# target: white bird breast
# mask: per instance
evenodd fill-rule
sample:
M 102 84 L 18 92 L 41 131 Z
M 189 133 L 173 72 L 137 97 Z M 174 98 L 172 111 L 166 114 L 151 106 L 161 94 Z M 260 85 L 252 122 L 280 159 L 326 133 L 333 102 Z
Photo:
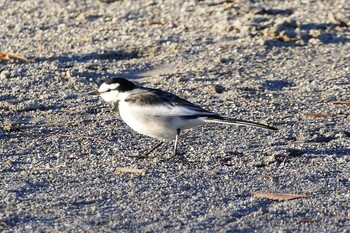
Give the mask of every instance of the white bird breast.
M 115 91 L 105 92 L 101 93 L 100 95 L 106 102 L 111 103 L 118 102 L 119 100 L 119 92 L 117 90 L 113 90 Z
M 119 104 L 119 109 L 120 115 L 124 122 L 130 126 L 134 130 L 140 133 L 151 137 L 163 139 L 173 139 L 176 137 L 177 129 L 182 129 L 191 128 L 200 125 L 204 123 L 203 119 L 199 118 L 191 119 L 185 119 L 179 116 L 187 116 L 195 114 L 195 111 L 182 107 L 152 106 L 138 106 L 130 104 L 122 100 Z

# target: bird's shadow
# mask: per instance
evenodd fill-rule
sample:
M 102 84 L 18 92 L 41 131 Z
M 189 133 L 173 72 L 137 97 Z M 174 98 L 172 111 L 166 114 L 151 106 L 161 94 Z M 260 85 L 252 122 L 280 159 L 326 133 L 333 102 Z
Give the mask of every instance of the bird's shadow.
M 43 57 L 39 57 L 36 61 L 40 62 L 41 61 L 50 60 L 48 61 L 67 62 L 86 62 L 94 60 L 106 60 L 110 61 L 117 60 L 123 60 L 138 59 L 144 57 L 144 55 L 141 49 L 137 49 L 133 50 L 109 50 L 105 51 L 88 53 L 84 54 L 78 54 L 64 53 L 60 55 L 48 57 L 49 58 Z
M 310 149 L 304 150 L 304 152 L 312 155 L 308 156 L 310 158 L 317 158 L 322 155 L 328 156 L 333 155 L 334 155 L 337 157 L 342 157 L 350 155 L 350 148 L 329 148 L 322 150 L 323 149 L 317 150 L 308 150 Z

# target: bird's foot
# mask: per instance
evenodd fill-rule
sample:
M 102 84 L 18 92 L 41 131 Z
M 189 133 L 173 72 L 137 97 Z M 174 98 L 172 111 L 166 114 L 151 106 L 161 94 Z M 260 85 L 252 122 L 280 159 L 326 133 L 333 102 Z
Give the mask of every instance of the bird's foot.
M 187 163 L 185 164 L 192 162 L 190 161 L 184 156 L 186 154 L 184 153 L 175 153 L 177 154 L 172 154 L 170 157 L 163 160 L 161 161 L 164 162 L 168 162 L 172 161 L 174 162 L 178 162 Z
M 164 143 L 163 142 L 159 142 L 159 143 L 155 145 L 152 149 L 149 150 L 144 153 L 141 153 L 144 155 L 134 156 L 126 156 L 129 157 L 138 159 L 142 159 L 151 158 L 148 156 L 160 146 Z

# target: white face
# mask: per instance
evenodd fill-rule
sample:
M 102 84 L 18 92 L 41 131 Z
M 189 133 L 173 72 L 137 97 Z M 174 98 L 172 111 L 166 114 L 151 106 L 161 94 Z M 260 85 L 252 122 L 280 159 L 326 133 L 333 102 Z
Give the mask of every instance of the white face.
M 119 101 L 118 95 L 119 97 L 119 91 L 115 89 L 121 84 L 117 83 L 109 84 L 103 83 L 98 90 L 98 93 L 99 91 L 101 97 L 107 102 L 115 102 Z

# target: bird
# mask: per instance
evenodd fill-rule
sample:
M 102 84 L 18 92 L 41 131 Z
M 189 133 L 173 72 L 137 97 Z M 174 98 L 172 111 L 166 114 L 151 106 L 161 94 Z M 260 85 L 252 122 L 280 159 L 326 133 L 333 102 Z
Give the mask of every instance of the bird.
M 202 125 L 208 123 L 234 124 L 235 125 L 252 126 L 272 130 L 279 130 L 275 127 L 245 120 L 229 118 L 207 110 L 188 101 L 172 93 L 158 89 L 144 87 L 136 83 L 124 78 L 112 78 L 104 81 L 96 91 L 89 93 L 91 95 L 99 95 L 103 100 L 112 105 L 115 110 L 119 110 L 119 114 L 122 119 L 130 128 L 139 133 L 153 138 L 171 140 L 175 140 L 173 152 L 173 157 L 177 156 L 178 144 L 180 135 L 184 130 Z M 146 154 L 149 154 L 162 144 L 161 142 Z

